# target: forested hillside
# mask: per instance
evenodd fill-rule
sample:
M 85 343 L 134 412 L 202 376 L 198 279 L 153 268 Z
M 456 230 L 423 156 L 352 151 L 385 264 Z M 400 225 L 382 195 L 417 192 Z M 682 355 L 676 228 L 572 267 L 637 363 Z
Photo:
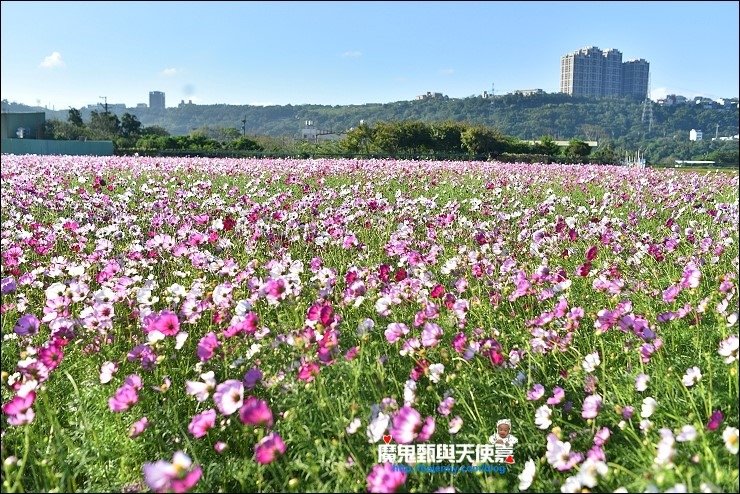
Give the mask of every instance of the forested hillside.
M 527 96 L 519 94 L 498 96 L 493 99 L 474 97 L 455 99 L 442 98 L 375 104 L 335 106 L 321 105 L 276 106 L 194 105 L 187 104 L 161 111 L 144 108 L 130 108 L 125 111 L 136 116 L 144 126 L 159 126 L 173 135 L 185 135 L 205 127 L 242 129 L 242 121 L 246 122 L 246 133 L 251 136 L 263 135 L 297 137 L 307 120 L 311 120 L 316 128 L 327 131 L 344 132 L 357 127 L 362 120 L 367 124 L 408 120 L 427 122 L 453 121 L 484 125 L 495 128 L 503 134 L 527 140 L 547 135 L 557 140 L 597 140 L 616 149 L 651 149 L 656 156 L 683 155 L 682 148 L 687 147 L 690 129 L 702 129 L 707 141 L 716 134 L 723 136 L 739 134 L 738 106 L 709 108 L 692 102 L 670 106 L 652 105 L 653 118 L 652 129 L 643 115 L 643 102 L 626 99 L 598 99 L 576 98 L 564 94 L 554 93 Z M 3 101 L 3 111 L 30 111 L 32 108 Z M 67 111 L 47 111 L 47 117 L 66 121 Z M 86 121 L 90 119 L 91 110 L 84 108 L 80 113 Z

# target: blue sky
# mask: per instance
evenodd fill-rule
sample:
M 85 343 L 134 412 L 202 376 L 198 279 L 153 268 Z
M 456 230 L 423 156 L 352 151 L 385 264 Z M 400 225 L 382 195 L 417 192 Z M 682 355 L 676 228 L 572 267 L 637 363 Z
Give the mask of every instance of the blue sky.
M 409 100 L 430 90 L 458 99 L 494 89 L 496 95 L 536 87 L 552 93 L 559 90 L 560 59 L 565 54 L 587 46 L 619 49 L 625 60 L 643 58 L 649 62 L 653 100 L 673 92 L 687 96 L 737 97 L 739 93 L 739 2 L 105 2 L 1 2 L 1 91 L 3 99 L 61 109 L 99 103 L 105 95 L 109 103 L 148 103 L 149 90 L 165 91 L 167 107 L 175 106 L 183 99 L 200 104 L 362 104 Z

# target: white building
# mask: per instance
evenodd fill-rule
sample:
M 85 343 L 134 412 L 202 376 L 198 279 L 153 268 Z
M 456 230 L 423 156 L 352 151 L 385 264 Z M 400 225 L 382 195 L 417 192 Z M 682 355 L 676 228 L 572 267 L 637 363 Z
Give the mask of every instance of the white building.
M 691 129 L 691 130 L 689 134 L 689 140 L 692 141 L 701 141 L 702 139 L 702 132 L 701 130 Z

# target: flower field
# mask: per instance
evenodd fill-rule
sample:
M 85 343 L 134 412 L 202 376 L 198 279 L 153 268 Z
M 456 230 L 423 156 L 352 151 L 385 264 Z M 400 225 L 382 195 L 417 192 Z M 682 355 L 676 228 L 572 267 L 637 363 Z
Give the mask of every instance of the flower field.
M 179 159 L 130 157 L 2 156 L 2 487 L 4 492 L 187 492 L 519 492 L 637 492 L 738 492 L 738 175 L 608 167 L 414 161 Z M 513 449 L 505 460 L 488 457 L 504 422 L 515 439 L 503 440 Z M 398 468 L 415 464 L 479 467 L 466 470 Z

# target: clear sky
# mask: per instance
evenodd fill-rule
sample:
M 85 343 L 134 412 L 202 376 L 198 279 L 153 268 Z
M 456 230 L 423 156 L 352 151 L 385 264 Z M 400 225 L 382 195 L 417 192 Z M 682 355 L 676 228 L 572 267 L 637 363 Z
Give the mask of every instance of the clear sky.
M 672 93 L 688 96 L 737 97 L 739 93 L 739 2 L 230 2 L 35 2 L 1 1 L 1 87 L 2 99 L 63 109 L 102 102 L 127 104 L 148 103 L 149 91 L 165 91 L 167 107 L 175 106 L 183 99 L 202 104 L 296 105 L 301 104 L 362 104 L 410 100 L 427 91 L 440 92 L 457 99 L 493 89 L 496 94 L 535 88 L 558 92 L 561 56 L 587 46 L 620 49 L 624 60 L 643 58 L 649 62 L 653 100 Z

